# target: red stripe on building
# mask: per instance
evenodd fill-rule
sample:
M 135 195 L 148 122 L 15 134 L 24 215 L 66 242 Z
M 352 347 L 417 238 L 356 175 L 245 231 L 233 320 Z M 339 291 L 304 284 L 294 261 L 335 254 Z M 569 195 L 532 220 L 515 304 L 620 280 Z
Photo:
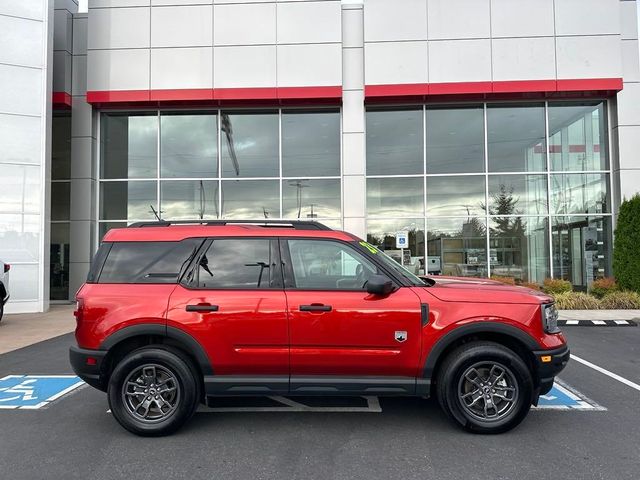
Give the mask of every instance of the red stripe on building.
M 293 101 L 315 101 L 324 102 L 328 101 L 339 102 L 342 96 L 342 86 L 313 86 L 311 87 L 266 87 L 244 88 L 194 89 L 133 90 L 109 91 L 89 91 L 86 96 L 87 102 L 99 106 L 134 106 L 183 104 L 202 105 L 217 105 L 222 103 L 255 101 L 277 103 L 289 103 Z
M 370 101 L 377 101 L 402 98 L 413 99 L 420 97 L 426 100 L 445 100 L 450 96 L 473 100 L 509 98 L 547 98 L 572 96 L 577 97 L 589 96 L 593 94 L 603 95 L 612 95 L 623 89 L 623 82 L 621 78 L 603 78 L 599 79 L 529 80 L 478 82 L 461 82 L 439 83 L 407 84 L 365 85 L 365 98 Z
M 52 103 L 54 109 L 70 109 L 72 105 L 72 98 L 70 94 L 66 92 L 52 92 Z

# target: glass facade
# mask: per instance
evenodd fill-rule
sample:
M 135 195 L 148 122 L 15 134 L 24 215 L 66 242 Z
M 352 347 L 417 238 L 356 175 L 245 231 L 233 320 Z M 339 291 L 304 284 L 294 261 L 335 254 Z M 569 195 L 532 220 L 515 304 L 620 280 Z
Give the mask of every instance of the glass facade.
M 605 119 L 605 102 L 576 102 L 485 103 L 472 105 L 405 107 L 376 107 L 367 109 L 367 239 L 401 259 L 401 253 L 395 250 L 395 232 L 409 231 L 409 247 L 402 260 L 420 273 L 483 277 L 491 275 L 511 277 L 520 282 L 542 282 L 546 277 L 553 276 L 570 280 L 578 289 L 585 288 L 592 280 L 611 274 L 611 179 Z
M 101 115 L 99 213 L 99 232 L 101 236 L 109 229 L 137 221 L 152 220 L 158 215 L 165 220 L 225 219 L 317 219 L 335 227 L 341 228 L 341 169 L 340 112 L 335 109 L 284 109 L 274 110 L 157 111 L 138 113 L 105 113 Z
M 51 190 L 51 227 L 50 250 L 50 300 L 65 301 L 69 299 L 69 272 L 70 250 L 70 212 L 71 174 L 71 115 L 55 114 L 52 119 L 52 150 L 51 173 L 52 177 Z

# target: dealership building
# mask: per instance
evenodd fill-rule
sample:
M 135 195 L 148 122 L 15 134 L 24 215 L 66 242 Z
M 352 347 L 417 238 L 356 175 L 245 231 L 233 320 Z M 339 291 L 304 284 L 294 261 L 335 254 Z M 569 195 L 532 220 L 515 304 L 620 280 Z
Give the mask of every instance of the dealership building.
M 232 219 L 313 219 L 356 234 L 390 252 L 415 272 L 465 276 L 508 276 L 520 282 L 541 282 L 548 277 L 564 278 L 583 290 L 596 278 L 611 275 L 613 231 L 619 203 L 640 190 L 640 68 L 636 0 L 628 0 L 314 0 L 89 0 L 89 13 L 78 13 L 75 0 L 25 0 L 0 3 L 0 257 L 12 265 L 10 312 L 45 311 L 51 301 L 69 301 L 85 278 L 94 252 L 106 230 L 138 221 Z M 408 232 L 408 248 L 400 256 L 395 239 L 397 232 Z

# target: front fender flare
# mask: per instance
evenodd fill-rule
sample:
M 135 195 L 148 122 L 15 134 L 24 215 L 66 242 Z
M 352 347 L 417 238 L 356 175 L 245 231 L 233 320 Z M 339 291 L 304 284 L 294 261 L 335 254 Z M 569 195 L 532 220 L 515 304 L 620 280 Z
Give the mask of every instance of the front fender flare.
M 497 333 L 509 336 L 519 341 L 532 351 L 539 350 L 541 347 L 533 337 L 523 330 L 519 328 L 505 323 L 489 321 L 485 322 L 484 321 L 457 327 L 438 340 L 429 353 L 422 371 L 422 376 L 427 379 L 431 379 L 436 365 L 442 354 L 453 342 L 467 335 L 483 333 Z

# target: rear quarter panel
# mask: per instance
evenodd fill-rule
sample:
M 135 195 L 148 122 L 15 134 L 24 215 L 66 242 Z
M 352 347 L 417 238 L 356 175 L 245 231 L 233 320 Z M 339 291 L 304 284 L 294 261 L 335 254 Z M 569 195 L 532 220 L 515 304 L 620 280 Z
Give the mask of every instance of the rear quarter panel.
M 75 335 L 79 348 L 97 349 L 108 336 L 123 328 L 134 325 L 149 323 L 166 325 L 166 316 L 169 297 L 176 286 L 175 284 L 85 284 L 78 292 L 76 297 L 84 301 L 84 312 L 82 321 L 77 323 Z

